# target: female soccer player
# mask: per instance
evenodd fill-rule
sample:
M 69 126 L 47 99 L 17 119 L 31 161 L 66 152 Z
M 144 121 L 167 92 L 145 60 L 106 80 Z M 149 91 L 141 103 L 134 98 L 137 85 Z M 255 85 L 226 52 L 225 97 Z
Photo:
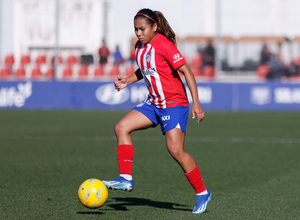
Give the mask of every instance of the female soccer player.
M 163 134 L 165 135 L 166 145 L 169 152 L 182 168 L 186 177 L 195 190 L 197 197 L 196 203 L 192 212 L 197 214 L 205 212 L 208 203 L 211 199 L 211 195 L 204 185 L 199 169 L 195 161 L 184 149 L 185 134 L 189 111 L 189 105 L 184 85 L 181 80 L 178 71 L 184 75 L 186 81 L 192 96 L 193 104 L 191 110 L 193 119 L 197 115 L 198 119 L 198 123 L 203 120 L 205 114 L 200 105 L 197 88 L 194 76 L 176 46 L 175 34 L 162 13 L 158 11 L 153 11 L 149 9 L 142 9 L 134 16 L 134 25 L 135 33 L 138 39 L 136 46 L 136 60 L 139 68 L 131 75 L 127 77 L 118 76 L 114 84 L 117 91 L 124 89 L 127 85 L 131 84 L 143 78 L 149 91 L 148 97 L 146 101 L 136 106 L 115 125 L 115 132 L 117 139 L 117 156 L 120 175 L 116 180 L 102 182 L 110 189 L 115 189 L 129 191 L 133 190 L 134 184 L 132 177 L 132 165 L 134 154 L 134 148 L 131 136 L 131 132 L 155 126 L 159 124 Z

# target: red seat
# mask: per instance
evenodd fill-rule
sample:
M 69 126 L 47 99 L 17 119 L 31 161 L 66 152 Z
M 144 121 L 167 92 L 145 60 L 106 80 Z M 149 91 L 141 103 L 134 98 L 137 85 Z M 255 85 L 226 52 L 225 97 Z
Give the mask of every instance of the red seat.
M 299 67 L 300 65 L 300 56 L 299 56 L 295 58 L 294 57 L 294 61 Z
M 22 55 L 21 58 L 21 62 L 20 60 L 21 65 L 26 65 L 31 63 L 31 59 L 30 55 Z
M 203 58 L 201 54 L 197 54 L 192 58 L 191 69 L 192 71 L 196 77 L 202 75 L 201 69 L 202 67 L 202 62 Z
M 89 74 L 89 69 L 88 65 L 81 65 L 79 69 L 78 76 L 80 78 L 88 78 Z
M 49 80 L 54 78 L 54 69 L 53 65 L 50 65 L 45 75 L 45 78 Z
M 257 74 L 258 78 L 263 79 L 265 79 L 267 74 L 270 72 L 270 68 L 269 66 L 265 64 L 262 64 L 258 66 L 257 69 Z
M 12 55 L 7 55 L 5 58 L 5 62 L 4 60 L 5 65 L 10 66 L 11 67 L 15 62 L 14 56 Z
M 45 64 L 46 62 L 46 55 L 38 55 L 35 62 L 37 63 L 35 64 Z
M 208 66 L 204 66 L 203 71 L 203 73 L 204 77 L 209 78 L 210 78 L 210 79 L 215 77 L 215 70 L 214 66 L 206 65 Z
M 22 66 L 21 66 L 17 68 L 14 74 L 15 79 L 22 79 L 26 78 L 26 71 L 24 67 Z
M 119 65 L 113 65 L 112 69 L 110 70 L 110 74 L 109 75 L 114 77 L 120 75 L 120 70 Z
M 134 67 L 132 66 L 134 65 L 131 65 L 127 67 L 125 71 L 125 75 L 128 76 L 134 73 L 135 71 Z
M 66 65 L 68 66 L 64 67 L 62 77 L 64 79 L 71 79 L 73 76 L 73 71 L 71 67 L 72 66 Z
M 96 67 L 94 71 L 94 77 L 101 77 L 105 75 L 104 73 L 104 69 L 103 65 L 100 65 L 96 66 Z
M 31 78 L 34 79 L 41 79 L 42 77 L 42 73 L 40 68 L 38 65 L 34 67 L 31 72 Z
M 69 64 L 74 64 L 78 63 L 78 58 L 74 55 L 69 55 L 67 58 L 66 63 Z
M 3 79 L 8 79 L 11 75 L 11 69 L 8 67 L 3 67 L 2 69 L 1 67 L 0 74 L 0 78 Z

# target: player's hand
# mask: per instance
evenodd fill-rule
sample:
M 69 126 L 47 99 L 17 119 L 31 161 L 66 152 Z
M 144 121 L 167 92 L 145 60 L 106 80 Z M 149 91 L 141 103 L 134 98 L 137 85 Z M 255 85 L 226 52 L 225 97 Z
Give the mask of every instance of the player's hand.
M 205 117 L 205 113 L 202 108 L 199 104 L 193 104 L 191 112 L 192 112 L 192 117 L 194 120 L 196 114 L 198 119 L 197 121 L 198 123 L 202 121 L 203 121 L 204 117 Z
M 128 84 L 127 79 L 125 77 L 117 76 L 117 79 L 114 83 L 115 88 L 118 92 L 119 91 L 125 88 Z

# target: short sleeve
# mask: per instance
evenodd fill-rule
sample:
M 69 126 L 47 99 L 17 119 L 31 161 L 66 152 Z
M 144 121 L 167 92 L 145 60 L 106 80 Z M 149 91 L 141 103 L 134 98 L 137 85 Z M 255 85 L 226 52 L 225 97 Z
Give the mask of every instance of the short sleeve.
M 171 42 L 170 42 L 166 45 L 165 50 L 165 57 L 171 66 L 175 69 L 177 69 L 183 65 L 187 63 L 175 45 Z

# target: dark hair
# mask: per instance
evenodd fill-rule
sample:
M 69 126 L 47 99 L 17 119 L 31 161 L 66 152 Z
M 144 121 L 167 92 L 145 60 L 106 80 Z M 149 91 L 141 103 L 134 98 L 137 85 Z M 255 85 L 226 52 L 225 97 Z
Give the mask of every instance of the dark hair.
M 157 23 L 157 32 L 165 36 L 165 37 L 176 45 L 176 36 L 174 32 L 170 26 L 168 22 L 164 16 L 160 11 L 153 11 L 150 9 L 144 8 L 146 9 L 142 9 L 135 15 L 134 19 L 139 18 L 137 17 L 142 17 L 146 19 L 148 23 L 152 26 L 156 23 Z

